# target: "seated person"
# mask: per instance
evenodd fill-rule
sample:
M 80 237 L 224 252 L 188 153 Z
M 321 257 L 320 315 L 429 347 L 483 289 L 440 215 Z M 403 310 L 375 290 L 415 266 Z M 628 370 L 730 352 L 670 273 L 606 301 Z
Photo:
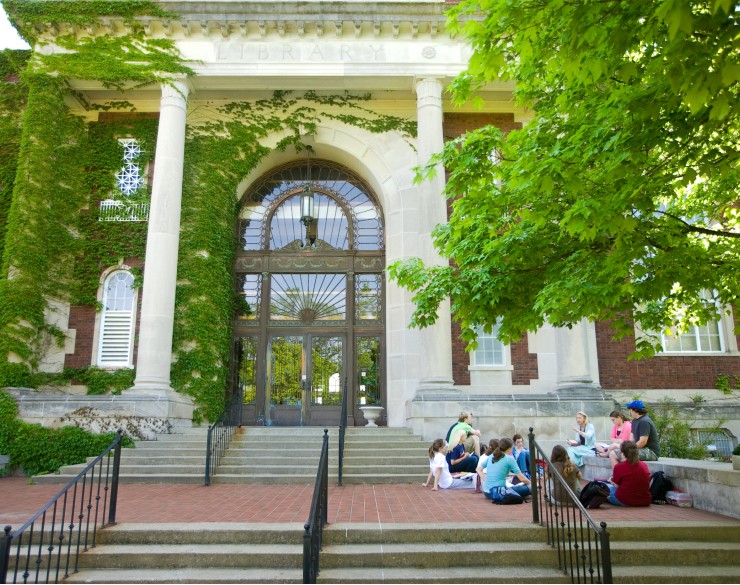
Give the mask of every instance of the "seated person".
M 472 428 L 473 418 L 473 413 L 466 411 L 462 411 L 459 416 L 458 421 L 449 429 L 447 442 L 450 449 L 456 447 L 458 443 L 462 442 L 465 446 L 466 452 L 474 452 L 479 458 L 481 453 L 480 444 L 480 431 Z
M 512 441 L 513 442 L 512 455 L 520 469 L 525 476 L 530 477 L 530 454 L 528 449 L 524 447 L 523 437 L 518 433 L 513 436 Z
M 660 454 L 660 444 L 657 429 L 654 423 L 648 415 L 646 405 L 640 400 L 634 400 L 629 403 L 626 406 L 632 419 L 631 440 L 636 443 L 638 450 L 638 459 L 641 461 L 658 461 Z M 615 449 L 609 453 L 610 461 L 613 469 L 619 461 L 625 461 L 620 449 Z
M 465 447 L 463 443 L 458 443 L 458 445 L 450 450 L 446 455 L 446 459 L 449 466 L 450 473 L 463 472 L 475 472 L 478 465 L 479 458 L 474 454 L 466 452 Z
M 486 475 L 487 473 L 487 469 L 483 467 L 483 463 L 490 458 L 497 447 L 498 447 L 499 443 L 498 439 L 491 439 L 488 445 L 479 459 L 478 464 L 476 470 L 479 476 L 480 485 L 482 486 L 485 482 Z
M 560 445 L 555 445 L 552 451 L 550 458 L 551 466 L 557 470 L 577 497 L 580 493 L 580 485 L 581 473 L 571 460 L 565 448 Z M 550 472 L 549 466 L 544 473 L 546 479 L 551 502 L 568 505 L 572 505 L 571 500 L 568 496 L 565 489 L 558 478 L 554 477 Z
M 575 439 L 568 441 L 567 452 L 574 464 L 579 467 L 584 466 L 583 458 L 587 456 L 595 456 L 595 446 L 596 442 L 595 437 L 595 429 L 594 425 L 588 422 L 588 417 L 586 413 L 579 410 L 576 414 L 576 424 L 573 428 L 575 432 Z
M 620 411 L 615 410 L 610 413 L 610 418 L 613 424 L 613 427 L 610 436 L 610 444 L 605 447 L 597 444 L 597 455 L 603 457 L 608 457 L 610 452 L 620 447 L 622 442 L 631 439 L 631 434 L 632 424 Z
M 625 460 L 615 464 L 610 482 L 610 495 L 607 501 L 611 504 L 617 506 L 625 506 L 642 507 L 649 506 L 652 502 L 652 497 L 649 489 L 650 477 L 650 471 L 646 463 L 639 460 L 639 449 L 634 441 L 625 441 L 620 448 Z
M 474 488 L 475 482 L 453 477 L 451 476 L 445 456 L 446 448 L 446 443 L 444 439 L 439 438 L 434 441 L 432 445 L 428 450 L 430 470 L 426 481 L 421 485 L 426 488 L 433 479 L 432 491 L 437 491 L 440 489 L 469 489 Z
M 524 498 L 531 493 L 530 487 L 531 483 L 530 479 L 523 475 L 511 454 L 512 444 L 511 440 L 507 438 L 502 438 L 493 453 L 480 467 L 487 470 L 483 487 L 484 497 L 493 501 L 500 500 L 507 489 L 506 480 L 510 472 L 522 482 L 510 488 Z

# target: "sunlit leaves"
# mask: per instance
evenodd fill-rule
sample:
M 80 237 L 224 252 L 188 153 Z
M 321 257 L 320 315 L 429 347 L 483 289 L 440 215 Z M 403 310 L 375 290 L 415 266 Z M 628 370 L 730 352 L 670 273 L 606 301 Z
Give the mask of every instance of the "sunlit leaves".
M 614 319 L 618 334 L 631 334 L 633 317 L 647 329 L 662 330 L 677 322 L 684 324 L 716 314 L 717 306 L 702 296 L 704 290 L 716 290 L 720 303 L 737 306 L 740 296 L 738 147 L 738 63 L 740 32 L 733 4 L 725 1 L 658 0 L 628 3 L 614 0 L 580 2 L 517 0 L 490 2 L 464 0 L 449 11 L 451 26 L 469 39 L 475 51 L 468 70 L 451 85 L 454 101 L 469 99 L 478 88 L 496 77 L 516 80 L 516 99 L 534 111 L 533 121 L 504 139 L 499 131 L 485 128 L 450 142 L 437 160 L 448 168 L 447 195 L 455 199 L 449 224 L 435 232 L 435 243 L 442 254 L 453 262 L 450 269 L 427 268 L 417 262 L 396 265 L 391 273 L 415 293 L 417 326 L 433 320 L 439 300 L 448 294 L 463 328 L 500 322 L 502 339 L 515 339 L 547 322 L 564 326 L 583 319 Z M 495 150 L 502 154 L 501 164 L 493 165 L 488 155 Z

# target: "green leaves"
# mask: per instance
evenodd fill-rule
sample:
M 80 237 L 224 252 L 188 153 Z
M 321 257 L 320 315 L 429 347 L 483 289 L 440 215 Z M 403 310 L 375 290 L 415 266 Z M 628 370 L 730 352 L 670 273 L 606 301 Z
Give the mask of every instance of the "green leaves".
M 416 294 L 415 325 L 432 322 L 438 301 L 450 295 L 457 318 L 466 329 L 501 321 L 502 340 L 516 339 L 546 323 L 568 325 L 583 319 L 613 319 L 619 336 L 633 332 L 632 316 L 657 332 L 676 322 L 678 307 L 683 307 L 681 320 L 706 319 L 717 314 L 717 306 L 702 297 L 702 290 L 717 290 L 719 303 L 736 306 L 740 297 L 740 259 L 738 116 L 739 112 L 737 58 L 740 51 L 737 16 L 728 3 L 675 0 L 635 2 L 608 1 L 575 3 L 507 0 L 491 3 L 465 0 L 448 11 L 452 22 L 480 10 L 481 20 L 463 29 L 476 53 L 467 71 L 451 85 L 454 100 L 461 101 L 495 76 L 515 79 L 517 101 L 533 108 L 533 121 L 505 137 L 495 129 L 483 128 L 451 141 L 433 162 L 446 165 L 449 175 L 445 194 L 454 200 L 449 225 L 435 231 L 435 247 L 453 263 L 450 269 L 427 268 L 412 259 L 395 265 L 390 275 Z M 502 162 L 493 166 L 487 154 L 500 151 Z

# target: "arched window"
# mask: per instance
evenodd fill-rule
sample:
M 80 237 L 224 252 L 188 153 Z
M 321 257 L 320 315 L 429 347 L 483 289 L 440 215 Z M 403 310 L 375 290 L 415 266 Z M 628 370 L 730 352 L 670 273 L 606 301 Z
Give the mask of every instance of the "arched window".
M 133 343 L 136 311 L 133 284 L 134 278 L 129 272 L 122 270 L 113 271 L 105 280 L 103 291 L 103 302 L 97 359 L 97 365 L 104 367 L 133 367 Z

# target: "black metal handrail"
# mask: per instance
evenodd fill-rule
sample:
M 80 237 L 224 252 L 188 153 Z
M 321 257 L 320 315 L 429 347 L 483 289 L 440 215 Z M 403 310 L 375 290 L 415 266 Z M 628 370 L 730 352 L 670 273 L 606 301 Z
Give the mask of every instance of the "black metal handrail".
M 328 429 L 324 429 L 323 444 L 314 489 L 308 522 L 304 525 L 303 548 L 303 583 L 316 583 L 319 572 L 319 556 L 322 545 L 323 527 L 327 524 L 328 500 Z
M 78 571 L 79 555 L 90 548 L 96 548 L 97 529 L 115 524 L 120 466 L 122 433 L 120 429 L 111 444 L 29 520 L 16 531 L 6 525 L 0 538 L 0 583 L 56 583 Z M 113 449 L 112 461 L 109 455 Z
M 602 521 L 598 526 L 583 506 L 578 498 L 537 442 L 532 428 L 529 428 L 529 436 L 533 521 L 547 528 L 548 545 L 558 550 L 558 567 L 562 570 L 564 575 L 570 574 L 572 583 L 613 583 L 609 536 L 606 523 Z M 546 466 L 550 480 L 559 482 L 559 499 L 555 499 L 551 484 L 545 480 L 544 470 Z M 543 462 L 542 469 L 538 464 L 538 460 Z M 541 519 L 540 508 L 544 512 Z
M 348 399 L 347 391 L 348 389 L 347 378 L 345 378 L 341 404 L 340 419 L 338 438 L 338 485 L 343 487 L 343 465 L 345 441 L 345 436 L 347 423 Z
M 242 409 L 243 405 L 241 388 L 229 400 L 223 411 L 216 421 L 208 428 L 205 469 L 205 486 L 210 485 L 210 478 L 214 475 L 224 453 L 228 447 L 237 429 L 241 427 Z

